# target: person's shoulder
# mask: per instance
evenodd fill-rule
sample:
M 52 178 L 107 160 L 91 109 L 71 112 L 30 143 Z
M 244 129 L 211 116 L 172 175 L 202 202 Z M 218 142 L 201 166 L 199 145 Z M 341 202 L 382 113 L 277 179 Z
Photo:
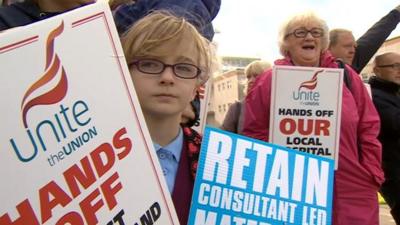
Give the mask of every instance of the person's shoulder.
M 9 16 L 10 15 L 11 15 L 17 11 L 17 9 L 13 3 L 12 5 L 4 6 L 0 6 L 0 18 L 4 18 Z
M 363 83 L 363 79 L 362 81 L 361 76 L 351 65 L 347 64 L 345 64 L 345 68 L 348 72 L 349 74 L 351 79 L 353 80 L 357 80 L 357 82 Z
M 273 73 L 273 69 L 269 69 L 265 71 L 256 78 L 255 83 L 254 85 L 257 86 L 257 84 L 267 83 L 271 82 L 272 77 Z
M 239 107 L 241 106 L 243 102 L 241 101 L 235 101 L 232 105 L 232 106 Z
M 27 1 L 23 2 L 17 2 L 9 5 L 0 7 L 0 15 L 5 15 L 18 13 L 22 14 L 21 13 L 25 14 L 30 11 L 33 10 L 38 10 L 38 6 L 34 3 L 30 1 Z
M 12 4 L 8 6 L 0 7 L 0 26 L 1 30 L 3 30 L 19 26 L 27 25 L 36 21 L 38 16 L 39 16 L 39 8 L 33 2 L 29 1 L 24 1 L 26 2 L 19 2 Z
M 14 27 L 13 22 L 16 19 L 18 19 L 19 15 L 18 9 L 14 5 L 4 6 L 0 7 L 0 30 L 5 30 Z

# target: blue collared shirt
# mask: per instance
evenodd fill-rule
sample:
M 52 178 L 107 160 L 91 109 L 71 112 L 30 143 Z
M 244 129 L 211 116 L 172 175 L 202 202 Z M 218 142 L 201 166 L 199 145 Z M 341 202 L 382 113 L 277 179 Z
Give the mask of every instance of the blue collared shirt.
M 155 149 L 165 178 L 167 182 L 168 188 L 171 194 L 173 190 L 177 173 L 180 158 L 182 150 L 183 142 L 183 132 L 181 128 L 180 128 L 178 136 L 171 142 L 167 145 L 163 147 L 158 144 L 154 142 L 153 143 Z

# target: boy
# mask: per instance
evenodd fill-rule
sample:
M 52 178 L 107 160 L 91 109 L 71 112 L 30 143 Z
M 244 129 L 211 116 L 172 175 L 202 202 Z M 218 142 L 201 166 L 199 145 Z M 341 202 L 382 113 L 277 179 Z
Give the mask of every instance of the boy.
M 200 135 L 190 128 L 180 126 L 182 113 L 196 94 L 196 89 L 207 80 L 211 70 L 212 55 L 209 42 L 185 19 L 176 17 L 165 11 L 156 11 L 140 20 L 124 34 L 121 39 L 126 59 L 130 69 L 131 75 L 140 104 L 165 177 L 181 224 L 187 224 L 188 217 L 201 139 Z

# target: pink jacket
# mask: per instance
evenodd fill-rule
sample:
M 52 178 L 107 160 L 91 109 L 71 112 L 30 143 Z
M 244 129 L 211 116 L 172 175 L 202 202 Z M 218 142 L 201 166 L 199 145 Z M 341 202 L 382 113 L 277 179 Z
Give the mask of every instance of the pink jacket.
M 346 66 L 350 79 L 352 80 L 351 85 L 352 93 L 343 83 L 343 92 L 341 122 L 341 129 L 339 151 L 339 161 L 338 168 L 335 172 L 333 212 L 333 224 L 357 224 L 368 225 L 379 224 L 379 209 L 377 201 L 377 191 L 384 179 L 383 172 L 381 168 L 381 146 L 377 138 L 380 127 L 380 122 L 378 114 L 358 74 L 348 66 Z M 270 111 L 272 70 L 268 70 L 263 74 L 258 77 L 252 89 L 246 98 L 245 108 L 246 112 L 244 122 L 243 131 L 244 135 L 258 139 L 268 141 Z M 327 52 L 321 55 L 321 67 L 338 68 L 334 58 Z M 293 65 L 289 57 L 275 61 L 275 65 Z

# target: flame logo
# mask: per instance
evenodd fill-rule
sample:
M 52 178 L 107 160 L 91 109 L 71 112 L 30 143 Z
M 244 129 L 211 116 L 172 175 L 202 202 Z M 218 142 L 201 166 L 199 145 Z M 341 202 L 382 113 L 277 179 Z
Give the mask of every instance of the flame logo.
M 65 96 L 67 92 L 68 87 L 66 74 L 64 69 L 61 65 L 61 77 L 57 85 L 47 92 L 36 97 L 28 101 L 26 99 L 36 91 L 51 81 L 56 77 L 57 73 L 60 69 L 60 60 L 57 54 L 54 53 L 54 39 L 58 36 L 63 32 L 64 28 L 64 24 L 63 21 L 60 25 L 50 32 L 47 38 L 46 47 L 46 62 L 45 71 L 42 77 L 29 87 L 22 100 L 21 105 L 23 121 L 25 128 L 27 128 L 27 119 L 26 117 L 29 110 L 33 107 L 39 105 L 48 105 L 56 103 L 62 100 Z
M 317 85 L 317 75 L 324 71 L 325 70 L 318 70 L 320 71 L 316 71 L 311 79 L 312 80 L 306 81 L 300 84 L 299 89 L 299 90 L 304 87 L 305 88 L 311 90 L 315 89 L 315 88 Z

